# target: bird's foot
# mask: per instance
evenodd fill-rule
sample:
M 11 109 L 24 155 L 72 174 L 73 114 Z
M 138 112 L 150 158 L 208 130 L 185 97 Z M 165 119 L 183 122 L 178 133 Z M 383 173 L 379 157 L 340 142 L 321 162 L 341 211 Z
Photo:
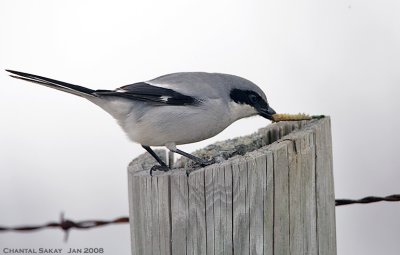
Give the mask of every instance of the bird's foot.
M 194 166 L 196 166 L 196 165 L 201 167 L 205 167 L 213 164 L 216 163 L 215 159 L 213 158 L 210 160 L 208 160 L 204 158 L 197 158 L 199 159 L 195 161 Z
M 196 169 L 196 168 L 201 167 L 205 167 L 213 164 L 217 162 L 216 161 L 213 157 L 211 160 L 209 160 L 202 158 L 201 159 L 199 158 L 192 166 L 192 167 L 193 168 L 187 167 L 186 174 L 188 178 L 190 176 L 188 175 Z
M 200 165 L 203 167 L 211 165 L 217 162 L 215 160 L 213 157 L 211 160 L 202 159 Z
M 166 172 L 170 170 L 171 169 L 166 166 L 158 165 L 154 165 L 150 170 L 150 176 L 152 176 L 154 170 L 155 171 L 161 171 Z

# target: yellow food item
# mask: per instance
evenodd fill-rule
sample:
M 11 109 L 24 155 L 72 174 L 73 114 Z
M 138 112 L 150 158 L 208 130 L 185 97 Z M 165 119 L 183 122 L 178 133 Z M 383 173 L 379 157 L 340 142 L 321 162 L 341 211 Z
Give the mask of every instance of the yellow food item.
M 314 117 L 303 113 L 298 113 L 300 114 L 274 114 L 273 116 L 273 120 L 274 122 L 285 121 L 295 121 L 306 120 L 310 120 Z

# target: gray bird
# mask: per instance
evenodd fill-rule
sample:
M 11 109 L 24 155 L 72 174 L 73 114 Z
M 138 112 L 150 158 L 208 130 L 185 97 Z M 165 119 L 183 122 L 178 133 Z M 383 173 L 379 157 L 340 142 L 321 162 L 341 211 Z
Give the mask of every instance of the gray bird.
M 165 146 L 171 151 L 189 158 L 202 166 L 210 165 L 214 162 L 202 159 L 178 149 L 176 145 L 192 143 L 207 139 L 216 135 L 238 119 L 256 115 L 260 115 L 272 121 L 272 115 L 276 113 L 269 105 L 266 96 L 260 88 L 250 81 L 237 76 L 218 73 L 192 72 L 185 72 L 168 74 L 145 82 L 140 82 L 120 87 L 114 90 L 95 90 L 36 75 L 10 70 L 5 70 L 12 73 L 11 77 L 36 83 L 82 97 L 97 105 L 114 117 L 132 142 L 138 143 L 154 157 L 159 164 L 152 167 L 150 173 L 155 170 L 168 171 L 168 167 L 153 151 L 149 146 Z

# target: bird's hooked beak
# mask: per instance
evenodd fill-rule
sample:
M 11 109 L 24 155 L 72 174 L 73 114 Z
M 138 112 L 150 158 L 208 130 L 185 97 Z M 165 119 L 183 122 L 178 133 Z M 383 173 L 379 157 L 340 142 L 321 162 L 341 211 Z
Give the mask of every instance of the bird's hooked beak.
M 273 115 L 276 114 L 275 110 L 268 106 L 268 108 L 263 108 L 265 107 L 257 109 L 260 116 L 261 115 L 263 117 L 268 119 L 272 121 L 273 119 Z

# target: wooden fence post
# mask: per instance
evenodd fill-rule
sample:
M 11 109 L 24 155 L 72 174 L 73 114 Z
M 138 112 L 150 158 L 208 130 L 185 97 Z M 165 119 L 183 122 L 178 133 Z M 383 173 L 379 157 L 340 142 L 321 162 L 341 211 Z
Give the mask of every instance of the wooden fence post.
M 133 255 L 227 254 L 305 254 L 332 255 L 336 254 L 335 205 L 332 166 L 332 156 L 330 118 L 326 117 L 318 120 L 291 122 L 281 122 L 272 124 L 245 138 L 226 142 L 233 156 L 239 148 L 246 148 L 246 152 L 205 168 L 195 170 L 187 177 L 185 169 L 179 169 L 149 177 L 149 169 L 156 162 L 146 153 L 132 161 L 128 169 L 131 237 Z M 162 157 L 166 157 L 165 152 L 158 151 Z M 224 148 L 224 143 L 217 145 Z

